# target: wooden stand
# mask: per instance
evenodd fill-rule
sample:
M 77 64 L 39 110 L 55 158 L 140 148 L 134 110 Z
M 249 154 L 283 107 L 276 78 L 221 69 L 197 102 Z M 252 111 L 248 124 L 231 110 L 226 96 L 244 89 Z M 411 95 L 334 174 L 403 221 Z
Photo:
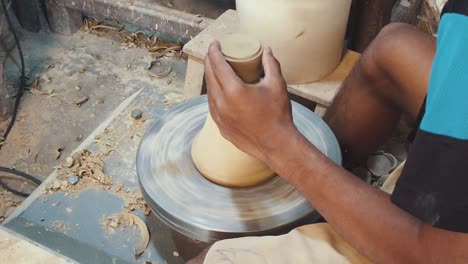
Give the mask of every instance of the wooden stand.
M 208 51 L 208 47 L 212 41 L 226 34 L 238 32 L 238 17 L 236 11 L 232 10 L 228 10 L 217 19 L 203 31 L 184 46 L 183 50 L 188 56 L 188 60 L 187 71 L 184 89 L 184 95 L 188 98 L 199 96 L 202 92 L 204 73 L 204 59 Z M 358 60 L 361 54 L 348 50 L 344 53 L 340 66 L 331 74 L 322 80 L 313 83 L 298 85 L 288 85 L 289 92 L 317 103 L 315 112 L 320 115 L 323 116 L 327 108 L 332 102 L 339 90 L 343 81 L 349 74 Z

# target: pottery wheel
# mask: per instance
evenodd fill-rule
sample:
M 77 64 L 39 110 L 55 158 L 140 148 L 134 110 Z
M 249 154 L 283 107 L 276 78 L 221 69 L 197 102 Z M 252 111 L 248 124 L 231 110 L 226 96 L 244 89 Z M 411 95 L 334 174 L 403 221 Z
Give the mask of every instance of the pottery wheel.
M 177 231 L 194 239 L 206 242 L 211 242 L 222 239 L 250 235 L 268 235 L 289 227 L 317 213 L 302 195 L 278 175 L 257 186 L 246 188 L 229 188 L 218 185 L 204 178 L 197 170 L 192 161 L 190 151 L 193 139 L 203 127 L 208 111 L 207 96 L 202 96 L 187 101 L 171 109 L 151 126 L 142 139 L 137 156 L 137 169 L 140 186 L 144 197 L 152 210 L 162 221 Z M 293 102 L 293 113 L 294 123 L 304 136 L 320 150 L 338 164 L 341 164 L 341 153 L 336 138 L 326 124 L 315 114 L 301 105 Z

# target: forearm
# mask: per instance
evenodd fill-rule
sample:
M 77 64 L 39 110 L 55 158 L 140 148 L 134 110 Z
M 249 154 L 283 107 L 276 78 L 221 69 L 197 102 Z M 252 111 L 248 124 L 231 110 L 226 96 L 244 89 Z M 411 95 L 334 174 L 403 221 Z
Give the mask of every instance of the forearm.
M 327 220 L 334 228 L 347 241 L 360 252 L 379 263 L 391 263 L 414 262 L 414 260 L 421 260 L 420 251 L 419 235 L 422 226 L 421 222 L 392 204 L 386 194 L 366 184 L 335 164 L 321 153 L 305 139 L 301 136 L 291 135 L 287 145 L 280 151 L 274 154 L 269 162 L 270 166 L 300 191 Z

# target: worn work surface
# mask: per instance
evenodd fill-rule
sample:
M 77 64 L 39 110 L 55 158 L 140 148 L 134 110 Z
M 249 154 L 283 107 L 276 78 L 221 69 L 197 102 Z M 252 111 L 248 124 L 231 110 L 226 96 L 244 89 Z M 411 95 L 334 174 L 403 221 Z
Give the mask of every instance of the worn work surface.
M 177 57 L 164 57 L 159 60 L 162 65 L 154 67 L 163 72 L 171 69 L 167 76 L 159 78 L 150 75 L 147 71 L 150 62 L 156 60 L 150 53 L 148 48 L 138 48 L 142 45 L 149 47 L 160 55 L 163 50 L 156 50 L 156 36 L 151 37 L 151 43 L 142 43 L 143 33 L 124 35 L 111 28 L 91 21 L 84 29 L 71 36 L 19 31 L 23 51 L 25 58 L 28 91 L 23 96 L 17 120 L 14 127 L 0 151 L 0 166 L 11 167 L 27 172 L 43 180 L 53 171 L 54 167 L 64 160 L 96 127 L 104 121 L 121 102 L 140 89 L 150 86 L 169 96 L 177 96 L 182 89 L 186 65 L 185 60 Z M 0 50 L 0 58 L 4 59 L 6 83 L 13 87 L 19 76 L 19 61 L 16 49 Z M 0 224 L 22 200 L 0 188 L 0 202 L 5 208 L 0 207 Z M 35 187 L 15 178 L 5 180 L 3 173 L 1 177 L 10 185 L 24 192 L 31 192 Z M 6 127 L 7 121 L 0 124 L 1 131 Z
M 82 31 L 70 36 L 61 36 L 39 33 L 19 32 L 25 57 L 29 91 L 24 95 L 16 124 L 0 152 L 0 165 L 26 171 L 41 179 L 48 179 L 21 205 L 22 199 L 0 189 L 0 221 L 13 213 L 3 225 L 41 244 L 82 263 L 146 263 L 182 263 L 184 259 L 191 258 L 204 246 L 173 232 L 150 214 L 140 194 L 136 178 L 135 165 L 136 150 L 141 137 L 149 124 L 167 108 L 184 99 L 180 94 L 185 74 L 186 61 L 177 57 L 161 57 L 153 67 L 151 75 L 147 70 L 149 64 L 164 50 L 148 49 L 156 43 L 140 43 L 141 33 L 122 37 L 113 29 L 91 23 Z M 137 215 L 146 222 L 150 233 L 150 242 L 147 250 L 136 261 L 133 248 L 140 243 L 141 227 L 120 215 L 128 212 Z M 11 83 L 16 80 L 19 74 L 16 50 L 0 52 L 0 58 L 6 59 L 6 80 Z M 35 188 L 19 181 L 9 181 L 10 185 L 28 193 Z M 143 110 L 143 118 L 137 122 L 130 118 L 130 111 L 136 108 Z M 82 180 L 75 186 L 67 185 L 66 178 L 72 174 L 78 174 Z M 84 150 L 77 155 L 70 155 L 79 144 Z M 165 55 L 177 55 L 173 51 Z
M 79 146 L 77 154 L 71 156 L 76 160 L 81 159 L 74 164 L 65 161 L 18 209 L 5 224 L 5 226 L 74 260 L 84 263 L 144 263 L 148 261 L 155 263 L 182 263 L 194 256 L 206 246 L 176 233 L 159 221 L 149 210 L 141 196 L 138 185 L 135 164 L 136 151 L 141 138 L 152 121 L 163 113 L 164 109 L 170 106 L 167 102 L 183 101 L 182 97 L 169 98 L 153 87 L 146 87 L 133 98 L 128 99 L 115 111 L 115 115 L 101 126 Z M 149 229 L 150 241 L 147 249 L 137 260 L 132 252 L 141 239 L 140 227 L 118 219 L 121 213 L 132 213 L 143 219 Z M 66 183 L 67 175 L 76 174 L 81 176 L 80 182 L 73 186 Z M 141 120 L 133 120 L 130 113 L 135 108 L 143 110 L 144 114 Z
M 46 250 L 6 230 L 0 226 L 0 263 L 30 264 L 40 264 L 44 263 L 53 264 L 59 264 L 72 263 L 64 258 Z

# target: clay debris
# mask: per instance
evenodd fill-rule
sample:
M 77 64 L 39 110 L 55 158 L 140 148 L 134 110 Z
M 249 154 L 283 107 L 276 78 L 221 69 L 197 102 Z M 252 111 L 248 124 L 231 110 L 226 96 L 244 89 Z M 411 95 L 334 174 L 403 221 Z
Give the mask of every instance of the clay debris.
M 126 212 L 132 212 L 136 210 L 136 209 L 140 209 L 144 214 L 145 215 L 149 215 L 151 211 L 150 209 L 144 200 L 140 191 L 138 190 L 131 191 L 131 190 L 125 187 L 121 184 L 118 184 L 118 185 L 112 188 L 111 187 L 111 191 L 119 196 L 125 201 L 125 205 L 124 208 Z
M 132 212 L 139 208 L 145 215 L 150 214 L 150 209 L 145 202 L 140 191 L 138 190 L 131 190 L 121 184 L 113 185 L 111 177 L 105 174 L 103 169 L 104 165 L 102 158 L 105 154 L 100 154 L 97 156 L 93 156 L 89 150 L 84 149 L 67 158 L 63 164 L 58 169 L 58 174 L 57 178 L 49 187 L 45 189 L 44 194 L 51 194 L 55 192 L 64 192 L 67 194 L 76 194 L 80 191 L 90 187 L 100 188 L 108 191 L 122 198 L 125 202 L 124 208 L 126 212 Z M 68 183 L 67 178 L 71 175 L 76 175 L 81 179 L 75 186 Z
M 83 24 L 80 29 L 83 32 L 87 34 L 92 33 L 101 36 L 112 33 L 116 34 L 125 49 L 137 47 L 140 48 L 146 48 L 151 55 L 157 58 L 165 56 L 168 57 L 180 57 L 182 54 L 182 45 L 177 42 L 169 42 L 152 35 L 149 35 L 142 31 L 134 32 L 125 31 L 123 25 L 115 25 L 108 21 L 103 21 L 95 19 L 85 19 Z
M 2 189 L 1 191 L 0 189 L 0 224 L 12 213 L 21 202 L 21 198 L 18 197 L 7 191 Z
M 118 214 L 118 215 L 107 216 L 103 217 L 101 221 L 101 225 L 106 234 L 111 234 L 115 233 L 116 229 L 118 229 L 122 230 L 126 227 L 131 227 L 134 225 L 133 218 L 129 217 L 126 215 L 122 214 Z
M 71 229 L 70 225 L 69 225 L 62 221 L 54 221 L 52 224 L 53 228 L 60 231 L 65 232 L 67 232 L 71 230 Z
M 85 149 L 76 153 L 71 156 L 71 160 L 67 159 L 65 164 L 58 170 L 61 175 L 71 175 L 73 174 L 78 176 L 81 178 L 87 177 L 92 179 L 104 185 L 108 185 L 112 184 L 112 180 L 110 176 L 106 175 L 104 172 L 104 164 L 100 156 L 93 156 L 89 150 Z
M 143 253 L 147 247 L 149 242 L 150 235 L 147 227 L 143 220 L 137 216 L 133 214 L 129 213 L 122 213 L 116 215 L 103 217 L 101 223 L 102 227 L 106 234 L 110 235 L 115 233 L 116 228 L 122 230 L 127 227 L 131 227 L 135 229 L 139 229 L 140 233 L 140 239 L 139 244 L 135 246 L 134 251 L 135 255 L 137 256 Z
M 72 192 L 80 190 L 90 185 L 95 185 L 109 188 L 112 183 L 112 178 L 104 173 L 104 164 L 100 156 L 94 156 L 88 149 L 84 149 L 75 153 L 71 157 L 67 157 L 65 161 L 58 169 L 58 177 L 45 191 L 45 193 L 51 193 L 57 191 Z M 81 180 L 75 185 L 68 184 L 67 179 L 70 175 L 77 175 Z

